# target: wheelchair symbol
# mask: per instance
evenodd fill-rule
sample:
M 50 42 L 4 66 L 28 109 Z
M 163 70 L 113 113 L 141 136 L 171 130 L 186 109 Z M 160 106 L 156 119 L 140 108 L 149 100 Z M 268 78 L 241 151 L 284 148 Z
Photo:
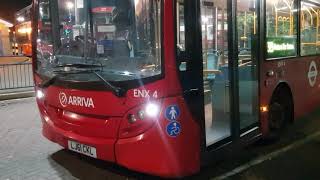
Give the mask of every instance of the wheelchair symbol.
M 167 134 L 172 137 L 176 137 L 180 134 L 181 130 L 181 126 L 179 122 L 174 121 L 170 123 L 167 125 Z

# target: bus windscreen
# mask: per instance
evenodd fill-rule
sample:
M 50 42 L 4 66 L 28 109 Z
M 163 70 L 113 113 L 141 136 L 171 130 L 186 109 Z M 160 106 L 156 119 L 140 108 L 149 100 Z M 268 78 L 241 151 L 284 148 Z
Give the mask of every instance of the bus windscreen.
M 38 53 L 37 72 L 41 75 L 48 77 L 54 77 L 58 72 L 72 70 L 63 68 L 62 64 L 100 64 L 103 68 L 99 69 L 101 76 L 108 81 L 114 81 L 116 82 L 147 78 L 161 74 L 161 16 L 161 4 L 159 0 L 134 1 L 130 0 L 67 0 L 47 1 L 51 4 L 45 12 L 51 11 L 50 23 L 52 26 L 52 52 L 43 51 L 44 46 L 38 46 Z M 100 81 L 91 73 L 74 76 L 70 75 L 68 78 L 77 81 Z M 46 40 L 39 37 L 38 42 L 43 42 Z M 39 10 L 41 15 L 44 10 L 42 6 Z M 49 21 L 46 17 L 43 21 Z

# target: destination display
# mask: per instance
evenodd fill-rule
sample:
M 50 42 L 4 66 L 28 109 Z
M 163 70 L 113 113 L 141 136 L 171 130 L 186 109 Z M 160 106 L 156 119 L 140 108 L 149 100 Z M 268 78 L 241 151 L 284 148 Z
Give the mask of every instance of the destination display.
M 281 57 L 285 57 L 296 56 L 296 37 L 292 36 L 283 37 L 283 36 L 281 37 L 268 37 L 267 40 L 267 59 L 277 58 Z

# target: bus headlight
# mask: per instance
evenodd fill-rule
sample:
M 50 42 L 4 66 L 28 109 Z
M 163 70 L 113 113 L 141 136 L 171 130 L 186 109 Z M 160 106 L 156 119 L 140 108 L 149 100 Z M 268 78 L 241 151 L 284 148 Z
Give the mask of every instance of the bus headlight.
M 136 136 L 141 134 L 145 132 L 150 128 L 152 127 L 154 123 L 158 121 L 160 118 L 161 103 L 159 102 L 148 102 L 148 103 L 140 105 L 140 106 L 133 108 L 126 113 L 125 118 L 121 123 L 119 131 L 119 138 L 127 138 Z
M 144 120 L 146 118 L 145 116 L 152 118 L 158 117 L 157 116 L 159 113 L 159 107 L 158 105 L 153 103 L 148 103 L 150 104 L 147 104 L 143 110 L 138 111 L 138 113 L 137 114 L 140 120 Z
M 155 118 L 157 115 L 158 117 L 159 112 L 159 108 L 160 109 L 158 105 L 153 103 L 148 103 L 146 106 L 145 111 L 146 115 L 150 117 Z
M 37 98 L 40 99 L 44 98 L 45 95 L 42 90 L 37 90 L 36 95 Z

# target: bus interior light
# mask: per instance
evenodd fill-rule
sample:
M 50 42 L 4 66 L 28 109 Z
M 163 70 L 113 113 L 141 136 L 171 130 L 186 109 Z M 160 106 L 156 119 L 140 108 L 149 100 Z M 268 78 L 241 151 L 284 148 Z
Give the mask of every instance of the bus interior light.
M 22 34 L 27 34 L 25 33 L 30 34 L 32 32 L 32 28 L 20 28 L 22 29 L 18 29 L 18 32 Z
M 67 9 L 71 10 L 72 9 L 74 8 L 74 3 L 73 3 L 69 1 L 65 3 L 67 4 L 66 5 Z
M 24 22 L 25 20 L 26 19 L 22 16 L 18 16 L 20 17 L 17 17 L 17 21 L 20 22 Z

